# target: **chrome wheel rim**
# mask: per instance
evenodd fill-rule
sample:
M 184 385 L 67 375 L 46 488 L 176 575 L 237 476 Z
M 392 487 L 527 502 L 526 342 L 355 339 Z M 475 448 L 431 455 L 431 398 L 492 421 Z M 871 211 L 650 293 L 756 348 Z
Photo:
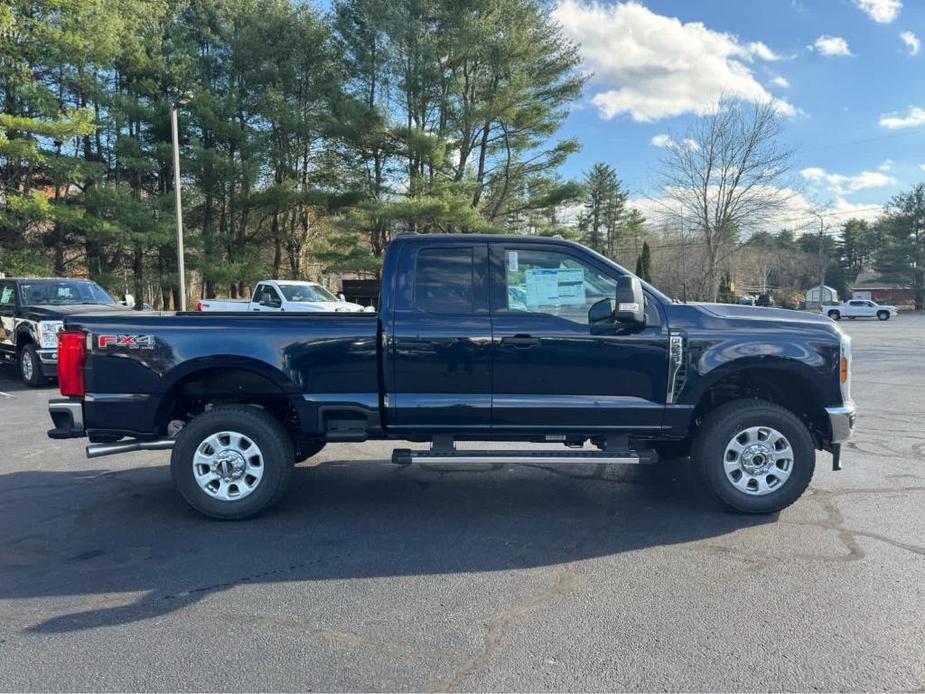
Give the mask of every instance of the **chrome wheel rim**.
M 245 498 L 254 492 L 261 482 L 264 470 L 264 459 L 261 451 L 254 441 L 246 435 L 232 431 L 225 431 L 210 435 L 197 446 L 192 465 L 194 478 L 201 489 L 209 496 L 223 501 L 234 502 Z
M 28 353 L 25 352 L 21 354 L 20 361 L 20 366 L 22 377 L 28 381 L 32 380 L 35 372 L 35 366 L 31 357 Z
M 787 439 L 778 431 L 770 427 L 756 426 L 741 430 L 727 444 L 724 456 L 724 466 L 727 479 L 738 490 L 748 495 L 760 496 L 777 491 L 784 485 L 791 474 L 794 464 L 792 447 Z

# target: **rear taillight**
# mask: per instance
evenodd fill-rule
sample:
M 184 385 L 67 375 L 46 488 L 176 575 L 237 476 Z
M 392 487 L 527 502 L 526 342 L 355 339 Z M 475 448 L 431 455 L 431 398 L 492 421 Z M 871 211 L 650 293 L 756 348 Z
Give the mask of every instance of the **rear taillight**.
M 58 376 L 60 392 L 65 397 L 83 397 L 85 393 L 84 367 L 86 360 L 86 346 L 87 338 L 83 332 L 66 331 L 58 334 Z
M 205 309 L 207 306 L 207 304 L 201 301 L 197 303 L 197 311 L 201 312 L 205 311 Z

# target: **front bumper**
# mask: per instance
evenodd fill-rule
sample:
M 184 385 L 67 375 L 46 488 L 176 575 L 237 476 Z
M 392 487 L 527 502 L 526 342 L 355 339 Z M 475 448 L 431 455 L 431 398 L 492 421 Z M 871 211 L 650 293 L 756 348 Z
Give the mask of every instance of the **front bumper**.
M 86 436 L 83 415 L 83 404 L 80 398 L 58 398 L 49 401 L 48 409 L 54 425 L 53 429 L 48 430 L 47 435 L 53 439 L 80 438 Z
M 58 354 L 56 349 L 38 349 L 36 352 L 39 358 L 41 367 L 42 375 L 48 378 L 53 378 L 58 376 Z
M 856 415 L 856 407 L 854 403 L 850 401 L 839 406 L 825 408 L 829 418 L 831 433 L 831 438 L 830 442 L 833 444 L 840 444 L 849 440 L 852 434 L 855 425 Z

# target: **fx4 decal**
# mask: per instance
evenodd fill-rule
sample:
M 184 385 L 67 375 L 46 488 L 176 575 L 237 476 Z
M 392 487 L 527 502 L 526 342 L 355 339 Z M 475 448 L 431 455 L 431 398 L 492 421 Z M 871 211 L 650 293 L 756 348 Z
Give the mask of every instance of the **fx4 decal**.
M 138 349 L 147 350 L 154 349 L 155 345 L 155 339 L 153 335 L 100 335 L 98 338 L 98 348 L 103 349 L 111 347 L 118 347 L 130 349 Z

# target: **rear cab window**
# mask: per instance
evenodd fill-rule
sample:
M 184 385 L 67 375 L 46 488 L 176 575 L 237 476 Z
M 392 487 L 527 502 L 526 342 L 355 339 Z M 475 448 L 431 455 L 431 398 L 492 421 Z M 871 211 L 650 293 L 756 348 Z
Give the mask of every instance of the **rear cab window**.
M 415 309 L 426 313 L 440 315 L 469 315 L 488 311 L 485 296 L 487 289 L 487 257 L 484 244 L 465 246 L 439 246 L 420 248 L 415 256 L 413 276 L 412 304 Z

